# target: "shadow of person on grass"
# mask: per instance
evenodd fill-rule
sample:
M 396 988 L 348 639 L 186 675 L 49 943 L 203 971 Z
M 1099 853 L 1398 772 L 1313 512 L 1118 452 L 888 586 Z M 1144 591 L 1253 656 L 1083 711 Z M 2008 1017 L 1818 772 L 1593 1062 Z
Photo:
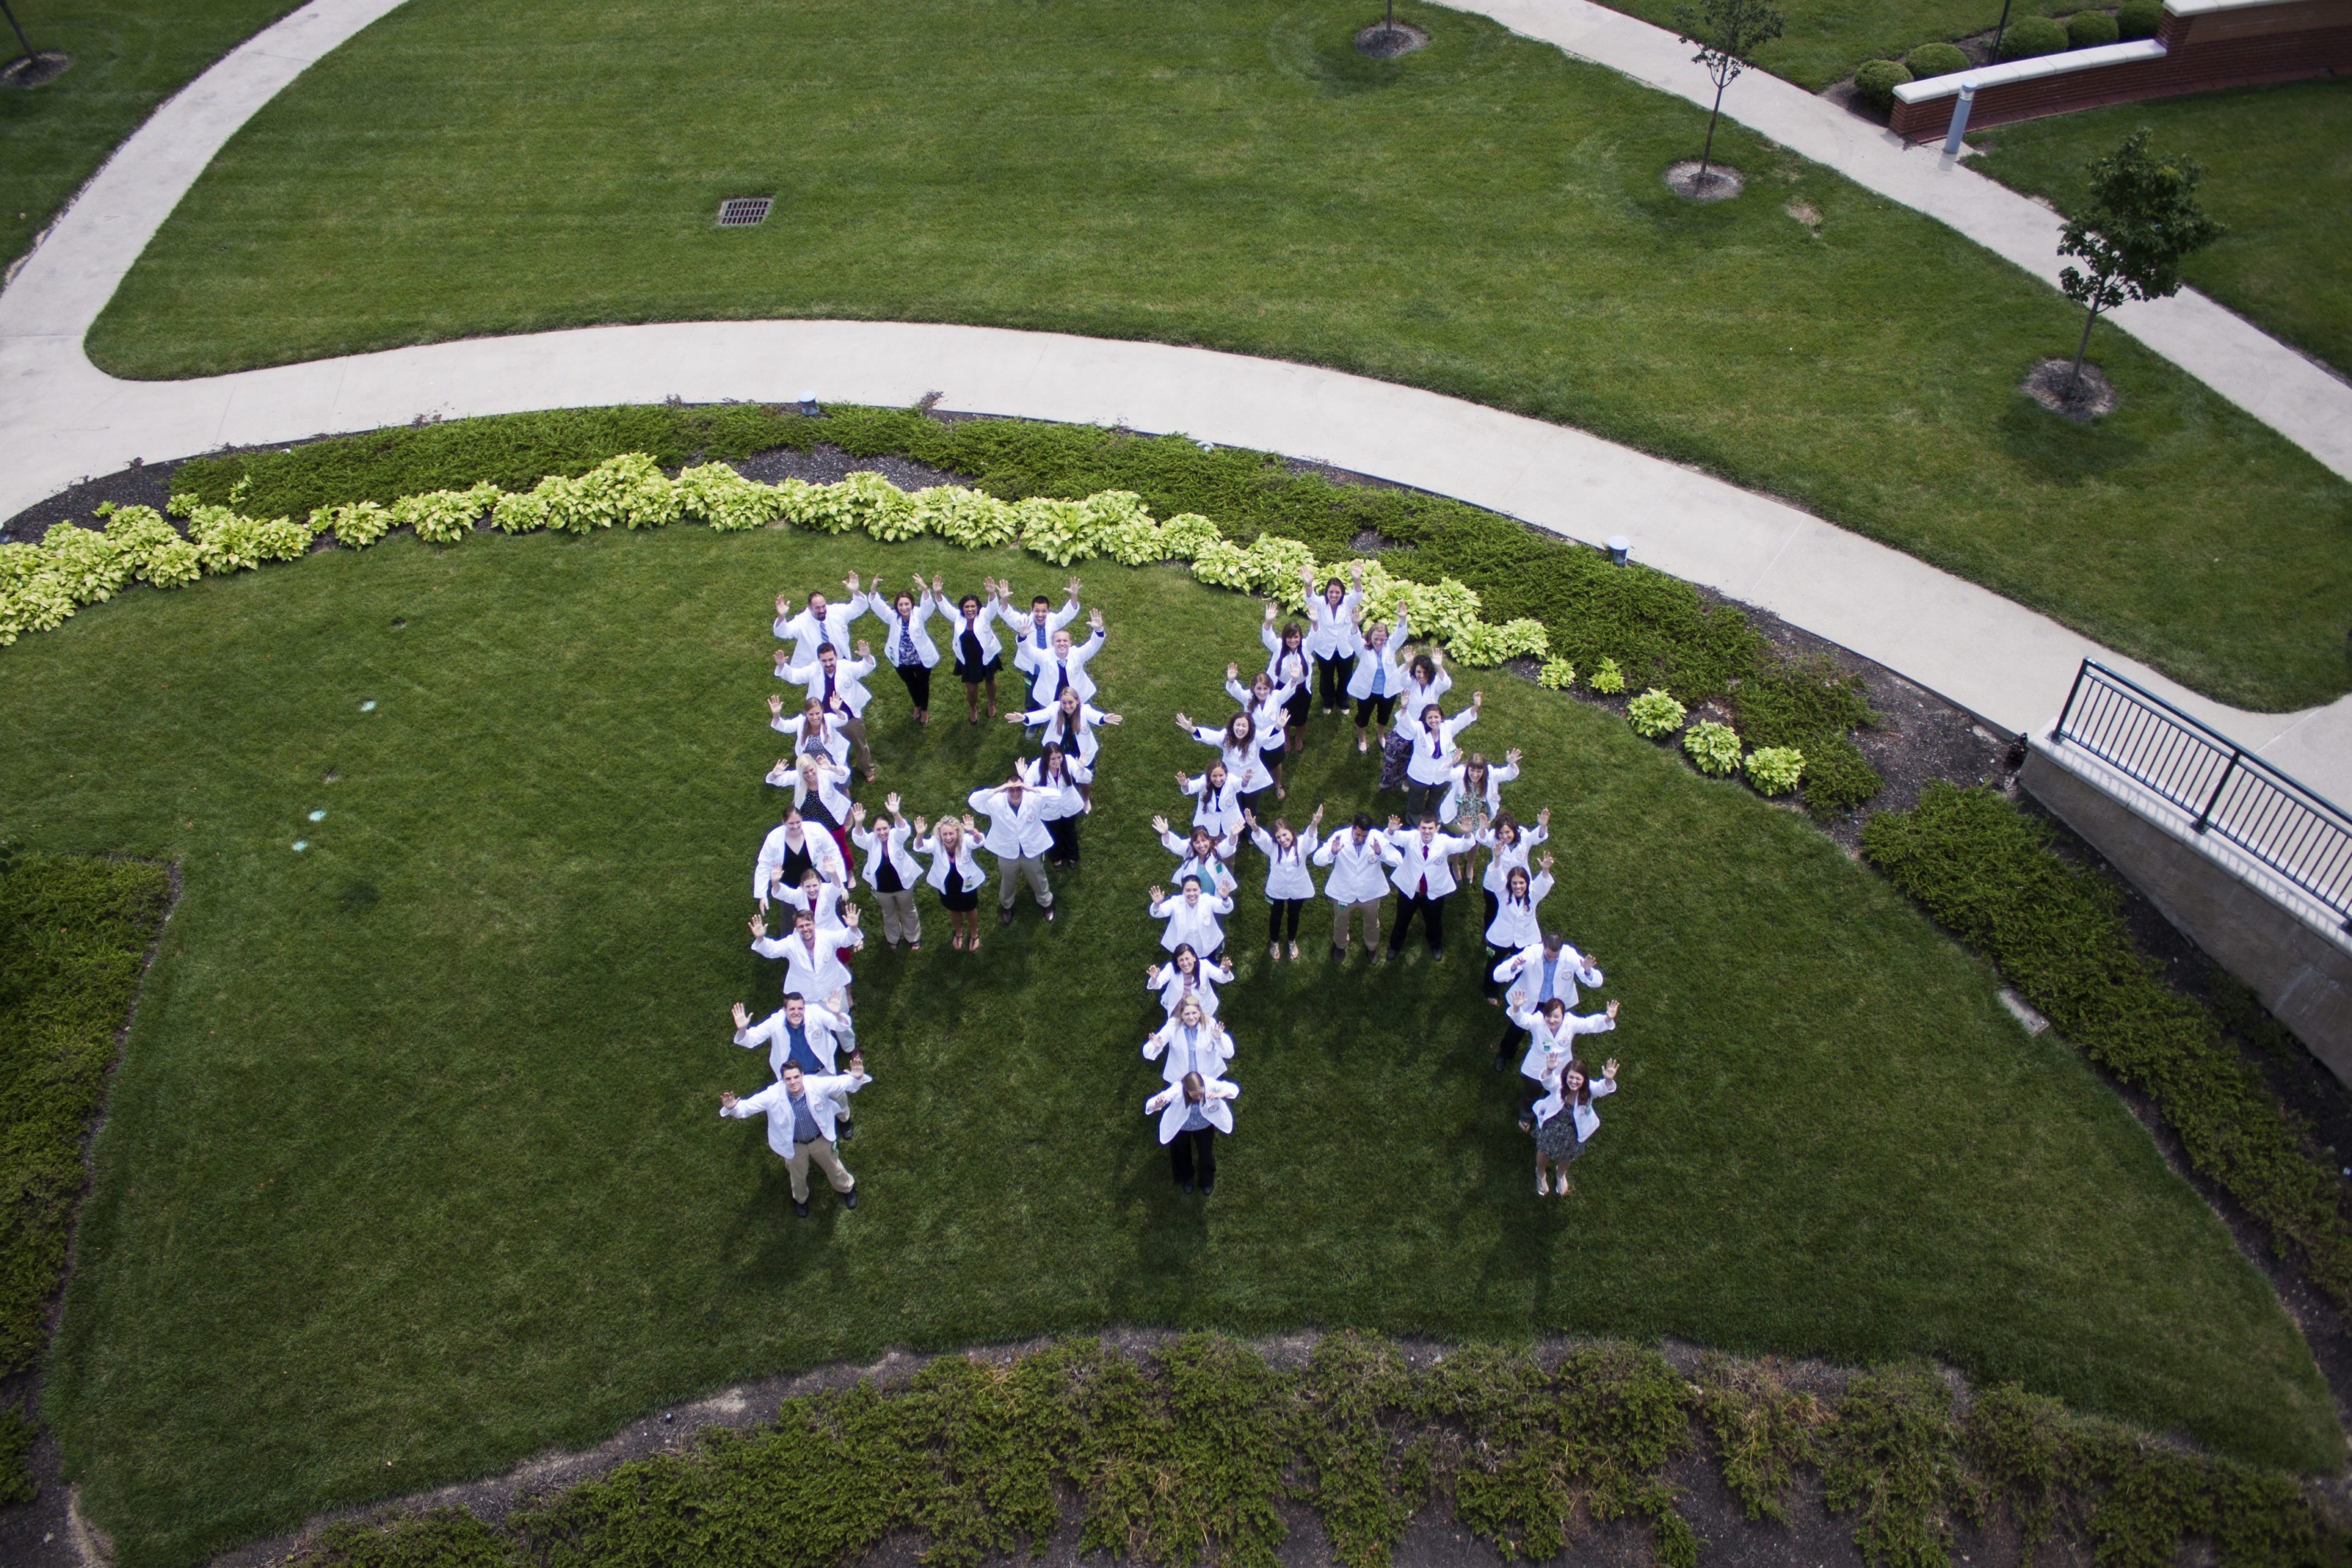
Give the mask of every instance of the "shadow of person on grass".
M 834 1268 L 832 1244 L 845 1209 L 814 1163 L 809 1170 L 810 1215 L 803 1219 L 793 1210 L 789 1171 L 765 1142 L 764 1123 L 754 1121 L 761 1131 L 754 1166 L 749 1151 L 740 1170 L 744 1194 L 730 1229 L 731 1267 L 729 1271 L 737 1284 L 773 1291 L 790 1289 L 820 1268 Z

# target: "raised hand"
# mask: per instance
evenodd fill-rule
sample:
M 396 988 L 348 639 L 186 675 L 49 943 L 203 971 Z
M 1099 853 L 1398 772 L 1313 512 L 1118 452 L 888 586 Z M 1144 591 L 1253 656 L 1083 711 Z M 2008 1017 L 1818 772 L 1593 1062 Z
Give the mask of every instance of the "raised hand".
M 1620 1005 L 1618 1001 L 1612 1000 L 1607 1005 L 1606 1015 L 1612 1021 L 1618 1016 Z
M 1548 828 L 1549 822 L 1551 815 L 1551 809 L 1547 806 L 1539 810 L 1537 819 L 1538 825 Z
M 1400 831 L 1403 826 L 1402 818 L 1392 813 L 1388 819 L 1388 830 L 1392 833 Z
M 1606 1079 L 1613 1083 L 1618 1075 L 1619 1069 L 1619 1065 L 1616 1059 L 1612 1058 L 1606 1061 L 1603 1068 L 1603 1075 Z
M 887 795 L 884 804 L 884 808 L 894 819 L 899 817 L 901 802 L 898 793 L 893 792 Z
M 1554 858 L 1550 852 L 1546 851 L 1541 858 L 1539 864 L 1542 870 L 1548 873 L 1552 869 L 1554 863 Z
M 853 828 L 863 825 L 866 815 L 866 809 L 861 803 L 853 803 L 850 814 L 850 824 Z
M 913 820 L 913 832 L 918 838 L 928 838 L 929 832 L 925 819 L 919 814 Z M 892 804 L 895 809 L 896 797 L 893 797 Z
M 962 828 L 968 833 L 972 833 L 977 831 L 972 815 L 968 812 L 961 816 L 961 820 Z
M 740 1032 L 748 1026 L 750 1021 L 747 1007 L 739 1002 L 732 1005 L 731 1015 L 736 1029 Z
M 1227 671 L 1228 681 L 1238 681 L 1238 663 L 1229 662 Z
M 1081 590 L 1081 581 L 1075 574 L 1068 582 L 1066 591 L 1069 597 L 1074 599 L 1079 596 Z
M 853 573 L 844 579 L 845 588 L 854 595 L 859 592 L 859 577 L 856 574 Z
M 1243 819 L 1245 826 L 1255 829 L 1257 826 L 1257 821 L 1253 808 L 1244 807 L 1243 813 Z
M 842 910 L 842 917 L 845 926 L 852 930 L 856 930 L 859 925 L 860 918 L 858 907 L 853 903 L 845 903 Z
M 771 694 L 767 700 L 769 710 L 772 717 L 782 717 L 783 701 L 780 695 Z
M 763 913 L 755 915 L 749 922 L 749 928 L 755 939 L 766 938 L 767 932 Z
M 1506 752 L 1506 764 L 1509 766 L 1516 766 L 1520 763 L 1523 753 L 1518 748 L 1512 748 Z
M 860 638 L 855 645 L 856 656 L 861 660 L 870 657 L 869 644 L 866 639 Z
M 789 614 L 789 603 L 787 595 L 779 593 L 775 601 L 775 608 L 780 617 Z
M 1024 725 L 1027 721 L 1026 715 L 1019 710 L 1004 714 L 1007 722 L 1018 726 Z
M 1474 690 L 1472 698 L 1472 707 L 1478 710 L 1483 704 L 1483 690 Z
M 1270 599 L 1265 605 L 1264 618 L 1265 622 L 1270 625 L 1276 617 L 1276 605 Z M 1311 574 L 1307 568 L 1302 567 L 1302 577 L 1311 583 Z
M 1148 896 L 1150 901 L 1154 904 L 1164 901 L 1164 890 L 1159 886 L 1155 885 L 1149 889 Z
M 721 1097 L 722 1110 L 732 1110 L 738 1102 L 736 1096 L 730 1092 L 723 1091 Z
M 1100 716 L 1099 723 L 1109 726 L 1118 726 L 1124 721 L 1121 715 L 1115 713 L 1106 713 Z
M 1309 826 L 1322 820 L 1325 814 L 1325 805 L 1319 802 L 1309 820 Z
M 1156 834 L 1164 834 L 1170 830 L 1170 826 L 1167 818 L 1163 816 L 1155 816 L 1151 820 L 1151 827 Z
M 1105 620 L 1103 611 L 1097 606 L 1089 613 L 1089 626 L 1092 630 L 1098 633 L 1103 632 L 1105 628 Z

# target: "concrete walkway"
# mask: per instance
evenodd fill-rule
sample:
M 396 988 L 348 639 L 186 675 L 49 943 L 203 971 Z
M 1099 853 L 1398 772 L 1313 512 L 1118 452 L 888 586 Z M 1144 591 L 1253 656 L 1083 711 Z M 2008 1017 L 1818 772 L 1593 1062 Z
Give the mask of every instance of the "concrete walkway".
M 398 4 L 398 0 L 316 0 L 231 55 L 157 113 L 100 174 L 0 297 L 0 517 L 81 478 L 147 458 L 404 423 L 422 415 L 461 416 L 666 398 L 786 400 L 812 388 L 829 399 L 902 405 L 935 390 L 954 408 L 1071 421 L 1115 421 L 1318 459 L 1472 501 L 1587 542 L 1622 531 L 1645 563 L 1751 603 L 1892 668 L 2008 730 L 2030 729 L 2054 715 L 2081 657 L 2111 663 L 2337 800 L 2352 799 L 2352 699 L 2297 715 L 2252 715 L 2207 700 L 2037 614 L 1789 506 L 1579 432 L 1391 384 L 1298 365 L 1187 349 L 977 328 L 795 321 L 613 327 L 421 347 L 177 384 L 123 383 L 100 374 L 81 353 L 82 337 L 137 255 L 219 145 L 307 65 Z M 1656 30 L 1569 0 L 1543 0 L 1539 17 L 1588 16 L 1648 47 Z M 1892 161 L 1936 179 L 1932 159 L 1878 149 Z M 1751 76 L 1734 93 L 1781 85 Z

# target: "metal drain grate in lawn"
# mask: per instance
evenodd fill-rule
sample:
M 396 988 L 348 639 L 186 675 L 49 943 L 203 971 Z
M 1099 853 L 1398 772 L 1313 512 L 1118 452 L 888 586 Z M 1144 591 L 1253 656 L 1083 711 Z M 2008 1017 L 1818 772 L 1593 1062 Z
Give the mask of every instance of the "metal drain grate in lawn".
M 717 219 L 717 226 L 724 227 L 754 226 L 763 221 L 770 212 L 773 198 L 758 197 L 754 198 L 730 198 L 721 202 Z

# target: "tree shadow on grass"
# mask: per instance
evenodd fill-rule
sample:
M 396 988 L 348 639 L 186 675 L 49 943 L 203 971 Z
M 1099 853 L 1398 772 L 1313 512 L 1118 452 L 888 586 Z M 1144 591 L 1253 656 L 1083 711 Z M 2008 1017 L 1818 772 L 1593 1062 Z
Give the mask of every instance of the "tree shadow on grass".
M 2042 407 L 2021 392 L 2013 396 L 1996 426 L 2003 450 L 2038 479 L 2067 486 L 2128 468 L 2145 458 L 2148 443 L 2119 424 L 2115 415 L 2080 424 Z

